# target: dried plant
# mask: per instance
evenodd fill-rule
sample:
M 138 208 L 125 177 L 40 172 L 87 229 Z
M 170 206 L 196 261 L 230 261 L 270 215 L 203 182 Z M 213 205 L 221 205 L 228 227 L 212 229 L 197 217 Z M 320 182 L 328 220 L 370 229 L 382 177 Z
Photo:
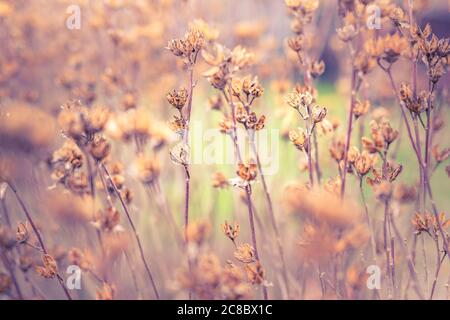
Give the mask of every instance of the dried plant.
M 450 174 L 448 66 L 450 49 L 447 21 L 438 21 L 437 14 L 448 9 L 442 0 L 341 0 L 335 1 L 301 0 L 270 1 L 264 4 L 205 1 L 81 1 L 78 5 L 83 17 L 80 28 L 60 23 L 70 1 L 0 1 L 0 188 L 0 299 L 390 299 L 450 299 L 450 227 L 448 185 Z M 80 276 L 81 289 L 70 281 Z

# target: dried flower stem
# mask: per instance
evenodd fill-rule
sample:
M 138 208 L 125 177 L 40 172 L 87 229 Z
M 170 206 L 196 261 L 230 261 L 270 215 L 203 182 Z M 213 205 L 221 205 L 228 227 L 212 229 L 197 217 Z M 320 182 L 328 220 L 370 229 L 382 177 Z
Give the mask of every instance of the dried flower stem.
M 109 172 L 104 164 L 100 163 L 101 167 L 105 173 L 109 180 L 122 206 L 131 227 L 137 243 L 141 258 L 152 286 L 154 292 L 157 299 L 159 300 L 160 298 L 159 294 L 157 289 L 149 266 L 145 256 L 139 235 L 131 217 L 131 216 L 127 207 Z
M 87 172 L 88 177 L 89 181 L 92 201 L 92 205 L 93 215 L 94 219 L 96 219 L 95 196 L 96 198 L 95 179 L 94 170 L 93 170 L 89 155 L 86 151 L 85 148 L 80 147 L 81 150 L 86 160 Z M 103 243 L 102 235 L 100 230 L 96 230 L 96 233 L 97 237 L 100 247 L 101 253 L 104 258 L 105 255 L 105 251 Z
M 374 229 L 373 229 L 368 209 L 368 206 L 365 197 L 363 189 L 363 178 L 361 177 L 359 178 L 359 182 L 360 192 L 365 211 L 368 227 L 370 231 L 370 238 L 371 242 L 372 256 L 375 263 L 376 265 L 377 263 L 376 244 L 374 234 Z
M 351 87 L 351 92 L 350 107 L 348 119 L 348 124 L 347 131 L 345 148 L 344 157 L 344 164 L 342 176 L 341 191 L 341 198 L 343 198 L 345 193 L 346 176 L 347 172 L 348 158 L 348 153 L 350 145 L 351 137 L 353 126 L 354 111 L 354 107 L 357 89 L 356 79 L 357 75 L 356 70 L 352 66 Z
M 423 173 L 425 191 L 428 195 L 430 199 L 433 214 L 437 222 L 439 231 L 443 239 L 444 244 L 447 249 L 449 246 L 446 234 L 442 226 L 442 224 L 439 218 L 439 213 L 436 206 L 432 193 L 431 186 L 429 180 L 427 170 L 423 171 L 424 164 L 421 153 L 419 152 L 413 137 L 410 125 L 406 115 L 405 108 L 398 95 L 397 87 L 396 87 L 390 68 L 385 68 L 380 65 L 387 74 L 390 80 L 391 86 L 394 92 L 394 94 L 397 100 L 402 112 L 402 116 L 407 128 L 408 136 L 411 144 L 418 160 L 420 169 Z M 448 254 L 447 256 L 450 262 L 450 257 Z
M 251 197 L 251 189 L 250 185 L 249 185 L 245 187 L 245 188 L 247 200 L 247 205 L 248 209 L 250 226 L 251 228 L 252 244 L 254 248 L 255 252 L 255 257 L 257 261 L 260 261 L 258 250 L 256 235 L 254 220 L 253 213 L 253 205 Z M 262 288 L 264 300 L 268 300 L 268 296 L 267 287 L 263 284 L 262 283 Z
M 433 281 L 431 291 L 429 298 L 429 300 L 432 300 L 435 290 L 437 283 L 438 278 L 441 267 L 447 253 L 445 251 L 442 257 L 441 259 L 440 256 L 440 251 L 438 239 L 436 235 L 434 236 L 434 240 L 436 247 L 437 254 L 436 257 L 437 261 L 436 262 L 436 270 Z
M 321 185 L 321 181 L 322 173 L 320 167 L 319 156 L 318 143 L 318 139 L 316 130 L 314 130 L 313 133 L 313 140 L 315 156 L 315 169 L 319 186 Z
M 133 283 L 134 286 L 138 296 L 138 298 L 141 298 L 142 296 L 139 288 L 138 283 L 136 276 L 136 271 L 133 265 L 127 252 L 125 251 L 124 250 L 125 259 L 131 270 L 131 276 Z
M 260 174 L 266 201 L 269 213 L 271 223 L 275 234 L 278 251 L 281 261 L 282 272 L 283 280 L 284 281 L 288 296 L 289 296 L 289 287 L 288 274 L 284 254 L 280 235 L 275 217 L 271 198 L 265 178 L 260 159 L 254 140 L 254 137 L 251 137 L 250 141 L 253 152 L 256 158 L 257 165 L 259 173 Z
M 273 230 L 274 231 L 279 255 L 281 260 L 281 266 L 284 284 L 285 284 L 288 296 L 289 296 L 289 285 L 288 274 L 286 265 L 286 261 L 284 257 L 283 247 L 281 243 L 281 239 L 277 224 L 275 217 L 275 214 L 273 210 L 272 199 L 269 192 L 263 170 L 262 169 L 261 162 L 255 142 L 254 137 L 250 137 L 250 142 L 252 149 L 256 159 L 256 162 L 263 187 L 264 193 L 266 200 L 267 207 L 269 210 L 269 215 Z
M 35 224 L 25 204 L 14 185 L 9 181 L 7 183 L 15 195 L 16 197 L 32 228 L 44 253 L 48 255 L 48 251 L 47 251 L 43 240 L 36 225 Z M 68 290 L 64 284 L 62 277 L 57 273 L 57 277 L 58 281 L 66 296 L 69 300 L 73 300 Z
M 3 197 L 0 202 L 1 202 L 2 210 L 4 214 L 5 220 L 8 226 L 11 227 L 11 221 L 10 219 L 8 210 L 6 205 L 6 201 Z
M 24 298 L 19 285 L 17 279 L 14 268 L 12 264 L 9 260 L 5 251 L 2 250 L 1 253 L 1 257 L 3 261 L 3 263 L 5 267 L 8 271 L 10 275 L 12 282 L 15 288 L 19 299 L 23 300 Z
M 415 291 L 419 298 L 423 300 L 424 298 L 420 285 L 412 258 L 407 246 L 406 239 L 403 239 L 396 225 L 394 218 L 392 216 L 392 227 L 396 237 L 398 238 L 404 255 L 406 258 L 408 263 L 408 267 L 412 281 L 412 285 Z
M 312 131 L 314 130 L 313 126 L 311 126 L 309 122 L 311 119 L 311 111 L 309 105 L 307 109 L 308 115 L 308 120 L 306 121 L 307 137 L 307 147 L 308 145 L 307 152 L 308 169 L 309 175 L 310 185 L 313 186 L 314 184 L 314 180 L 312 162 L 312 146 L 311 141 Z
M 256 235 L 256 231 L 254 221 L 253 204 L 251 194 L 251 188 L 249 184 L 245 188 L 249 218 L 250 226 L 251 228 L 252 242 L 255 252 L 255 256 L 258 261 L 260 261 L 257 246 Z M 228 105 L 230 106 L 232 117 L 232 134 L 231 136 L 233 143 L 235 151 L 235 157 L 238 163 L 242 163 L 242 158 L 238 142 L 236 121 L 234 109 L 234 104 L 231 97 L 229 99 L 223 89 L 222 92 Z M 262 288 L 264 300 L 268 300 L 268 294 L 266 286 L 263 284 Z M 229 85 L 229 89 L 231 93 L 231 85 Z
M 388 245 L 388 236 L 389 207 L 389 199 L 386 199 L 384 203 L 384 211 L 383 234 L 383 240 L 384 248 L 386 256 L 386 264 L 387 272 L 389 276 L 389 280 L 390 282 L 388 288 L 388 297 L 391 292 L 392 292 L 394 298 L 395 296 L 395 282 L 393 272 L 393 264 L 391 260 L 391 249 Z
M 156 201 L 161 211 L 166 213 L 166 217 L 168 218 L 169 222 L 169 223 L 174 230 L 175 236 L 179 243 L 183 245 L 184 239 L 183 237 L 180 233 L 175 221 L 172 211 L 171 211 L 166 198 L 163 192 L 162 192 L 159 180 L 157 179 L 154 183 L 149 185 L 150 190 L 154 191 L 156 197 Z

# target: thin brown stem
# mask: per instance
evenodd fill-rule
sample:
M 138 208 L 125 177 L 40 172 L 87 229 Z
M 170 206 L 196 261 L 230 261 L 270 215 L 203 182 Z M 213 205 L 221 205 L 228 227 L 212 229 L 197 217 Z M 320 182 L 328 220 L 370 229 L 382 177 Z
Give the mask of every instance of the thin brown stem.
M 406 240 L 402 238 L 401 234 L 398 229 L 395 222 L 395 220 L 392 216 L 392 225 L 394 232 L 395 236 L 399 239 L 400 246 L 403 252 L 403 253 L 407 260 L 408 269 L 411 277 L 412 283 L 412 285 L 418 297 L 423 300 L 424 299 L 424 295 L 423 295 L 413 261 L 413 260 L 409 252 L 409 250 L 407 246 Z
M 15 186 L 9 181 L 10 182 L 7 182 L 9 186 L 15 195 L 22 209 L 26 216 L 28 221 L 32 227 L 33 231 L 36 236 L 41 247 L 45 254 L 48 255 L 48 252 L 46 248 L 43 240 L 37 227 L 32 218 L 30 213 L 25 205 L 25 204 L 18 192 Z M 60 285 L 64 292 L 66 296 L 69 300 L 73 300 L 68 290 L 64 284 L 62 277 L 58 274 L 56 276 Z
M 445 251 L 441 259 L 440 257 L 440 253 L 439 242 L 437 237 L 435 234 L 434 239 L 437 253 L 436 256 L 437 261 L 436 262 L 436 269 L 432 285 L 429 300 L 432 300 L 436 288 L 437 282 L 441 268 L 442 265 L 445 258 L 446 253 Z
M 351 137 L 353 126 L 354 111 L 354 107 L 356 95 L 356 72 L 354 68 L 352 69 L 351 84 L 351 91 L 350 108 L 348 118 L 348 124 L 347 131 L 345 148 L 344 157 L 344 164 L 342 176 L 341 191 L 341 198 L 343 198 L 345 194 L 346 176 L 347 172 L 348 158 L 348 153 L 350 145 Z
M 141 242 L 140 237 L 132 219 L 129 211 L 121 195 L 110 174 L 105 165 L 102 162 L 100 165 L 105 173 L 114 189 L 115 193 L 118 198 L 127 217 L 129 223 L 131 227 L 137 243 L 141 258 L 145 268 L 156 298 L 159 300 L 160 298 L 153 276 L 148 263 L 145 257 L 144 251 Z
M 270 220 L 275 234 L 278 251 L 280 257 L 282 270 L 283 280 L 285 284 L 288 296 L 289 296 L 289 287 L 288 274 L 284 254 L 283 248 L 280 235 L 275 217 L 271 198 L 265 178 L 260 159 L 254 140 L 253 136 L 250 141 L 254 154 L 256 158 L 258 170 L 260 175 L 265 195 L 266 203 L 268 208 Z
M 255 253 L 255 257 L 258 262 L 260 262 L 259 254 L 258 250 L 254 220 L 253 211 L 253 204 L 251 198 L 251 190 L 250 186 L 246 186 L 245 188 L 247 200 L 247 204 L 249 217 L 250 229 L 251 227 L 252 244 L 254 248 Z M 267 288 L 263 283 L 262 288 L 264 300 L 268 300 L 268 295 Z
M 377 264 L 377 260 L 376 245 L 374 233 L 375 231 L 372 225 L 368 209 L 367 201 L 366 201 L 363 188 L 363 179 L 361 176 L 359 179 L 359 183 L 361 198 L 364 206 L 366 217 L 367 222 L 370 233 L 371 246 L 372 252 L 372 257 L 375 263 L 376 266 Z
M 2 248 L 1 253 L 1 257 L 3 261 L 3 263 L 5 267 L 8 271 L 17 294 L 18 298 L 22 300 L 24 299 L 24 297 L 20 288 L 15 272 L 13 264 L 9 260 L 6 252 Z

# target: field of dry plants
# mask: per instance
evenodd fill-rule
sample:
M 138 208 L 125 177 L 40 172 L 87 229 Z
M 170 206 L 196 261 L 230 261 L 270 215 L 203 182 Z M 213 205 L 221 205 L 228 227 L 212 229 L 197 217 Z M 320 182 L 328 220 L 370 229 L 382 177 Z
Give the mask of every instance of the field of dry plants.
M 445 73 L 449 63 L 450 4 L 445 0 L 101 0 L 0 0 L 0 299 L 450 299 L 450 219 L 449 76 Z

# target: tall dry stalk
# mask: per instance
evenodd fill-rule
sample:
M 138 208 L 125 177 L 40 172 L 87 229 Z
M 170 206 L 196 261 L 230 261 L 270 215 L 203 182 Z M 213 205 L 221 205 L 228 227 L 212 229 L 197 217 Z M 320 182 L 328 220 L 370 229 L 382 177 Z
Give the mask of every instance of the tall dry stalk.
M 119 200 L 125 213 L 137 243 L 141 259 L 143 263 L 148 277 L 155 295 L 156 299 L 160 300 L 160 296 L 155 283 L 154 278 L 151 271 L 144 252 L 142 245 L 141 240 L 132 218 L 128 208 L 122 196 L 105 165 L 101 162 L 99 165 L 106 175 L 113 188 L 115 193 Z M 100 176 L 103 173 L 99 172 Z
M 7 183 L 15 195 L 16 198 L 19 203 L 20 206 L 25 214 L 40 245 L 43 252 L 46 256 L 49 256 L 48 252 L 45 245 L 42 237 L 30 213 L 21 197 L 16 188 L 12 183 L 13 182 L 8 181 Z M 72 300 L 72 298 L 69 292 L 64 283 L 64 281 L 60 274 L 56 271 L 55 275 L 68 300 Z

